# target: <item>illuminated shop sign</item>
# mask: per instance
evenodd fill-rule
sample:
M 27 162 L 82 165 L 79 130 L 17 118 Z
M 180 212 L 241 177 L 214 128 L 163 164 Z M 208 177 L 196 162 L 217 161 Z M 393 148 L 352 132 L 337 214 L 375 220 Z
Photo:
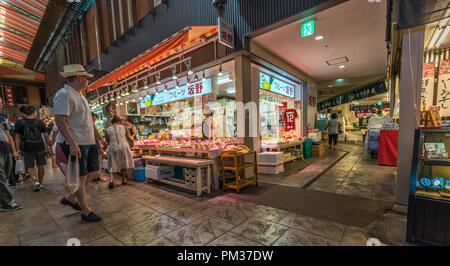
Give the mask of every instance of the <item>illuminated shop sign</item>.
M 212 79 L 206 79 L 208 80 L 193 83 L 189 86 L 185 85 L 178 88 L 169 89 L 168 91 L 164 92 L 160 92 L 156 95 L 152 95 L 144 98 L 140 101 L 140 108 L 144 108 L 181 100 L 186 99 L 192 97 L 199 96 L 212 93 Z
M 449 189 L 450 189 L 450 179 L 445 179 L 441 177 L 424 177 L 417 180 L 416 181 L 416 187 L 419 188 L 434 188 L 438 189 L 439 188 L 444 189 L 442 188 Z
M 269 91 L 292 98 L 295 98 L 295 87 L 284 82 L 274 78 L 266 74 L 260 72 L 260 89 Z

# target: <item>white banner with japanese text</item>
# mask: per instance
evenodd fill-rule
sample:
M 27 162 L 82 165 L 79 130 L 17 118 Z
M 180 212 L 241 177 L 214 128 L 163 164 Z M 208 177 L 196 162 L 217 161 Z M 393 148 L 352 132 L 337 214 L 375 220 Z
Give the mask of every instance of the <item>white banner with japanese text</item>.
M 437 100 L 437 105 L 440 106 L 440 113 L 441 117 L 450 117 L 450 59 L 445 59 L 440 62 L 439 77 L 438 85 Z
M 423 64 L 422 88 L 422 99 L 421 101 L 425 106 L 427 108 L 433 105 L 434 89 L 435 64 L 433 63 Z

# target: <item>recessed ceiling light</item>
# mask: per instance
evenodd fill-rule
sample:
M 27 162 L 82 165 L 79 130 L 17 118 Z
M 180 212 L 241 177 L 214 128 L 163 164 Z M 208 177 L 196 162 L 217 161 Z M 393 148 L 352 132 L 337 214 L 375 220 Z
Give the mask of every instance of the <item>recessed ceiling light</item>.
M 342 69 L 343 69 L 347 67 L 344 65 L 340 65 L 339 68 Z
M 315 40 L 320 40 L 324 39 L 324 36 L 323 35 L 319 35 L 315 37 Z

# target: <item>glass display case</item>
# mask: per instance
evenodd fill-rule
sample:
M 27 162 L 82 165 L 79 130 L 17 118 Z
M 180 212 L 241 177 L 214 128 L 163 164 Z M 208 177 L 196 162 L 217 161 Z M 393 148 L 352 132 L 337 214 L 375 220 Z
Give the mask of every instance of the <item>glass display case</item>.
M 450 142 L 450 129 L 417 129 L 415 135 L 410 184 L 410 192 L 408 210 L 408 217 L 407 240 L 413 242 L 436 245 L 450 245 L 450 226 L 448 218 L 450 211 L 450 162 L 449 158 Z
M 414 187 L 410 189 L 417 195 L 442 199 L 450 200 L 450 162 L 448 152 L 450 149 L 450 129 L 443 130 L 419 130 L 418 135 L 418 153 L 416 153 L 416 170 L 411 172 L 415 175 Z

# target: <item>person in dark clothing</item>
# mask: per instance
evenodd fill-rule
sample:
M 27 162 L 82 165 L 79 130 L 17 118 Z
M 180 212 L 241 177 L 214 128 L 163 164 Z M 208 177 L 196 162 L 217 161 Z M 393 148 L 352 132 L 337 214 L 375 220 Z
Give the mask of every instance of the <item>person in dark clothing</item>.
M 16 146 L 20 155 L 24 157 L 25 165 L 28 173 L 35 183 L 34 190 L 36 192 L 40 191 L 43 187 L 42 183 L 45 171 L 44 166 L 46 165 L 45 148 L 44 139 L 43 141 L 42 134 L 43 134 L 48 145 L 51 143 L 45 126 L 43 122 L 36 118 L 37 113 L 35 107 L 31 106 L 21 106 L 20 111 L 26 115 L 24 119 L 18 121 L 15 126 L 16 138 Z M 36 178 L 35 165 L 38 167 L 38 178 Z M 52 154 L 51 149 L 48 153 Z
M 11 152 L 15 160 L 19 159 L 19 156 L 16 152 L 15 146 L 11 136 L 9 132 L 9 127 L 4 116 L 0 115 L 0 211 L 11 211 L 18 210 L 22 208 L 22 206 L 15 202 L 11 194 L 6 186 L 6 182 L 12 168 L 12 163 Z M 4 108 L 3 107 L 3 102 L 0 97 L 0 109 Z
M 23 182 L 21 179 L 21 177 L 15 173 L 16 165 L 16 161 L 14 158 L 12 161 L 12 168 L 10 172 L 8 183 L 9 183 L 9 189 L 14 189 L 18 186 L 16 185 L 19 184 Z M 13 140 L 15 140 L 15 132 L 14 128 L 11 124 L 8 119 L 8 115 L 9 116 L 7 112 L 3 110 L 0 110 L 0 116 L 2 116 L 5 118 L 6 122 L 9 127 L 9 132 L 12 137 Z

